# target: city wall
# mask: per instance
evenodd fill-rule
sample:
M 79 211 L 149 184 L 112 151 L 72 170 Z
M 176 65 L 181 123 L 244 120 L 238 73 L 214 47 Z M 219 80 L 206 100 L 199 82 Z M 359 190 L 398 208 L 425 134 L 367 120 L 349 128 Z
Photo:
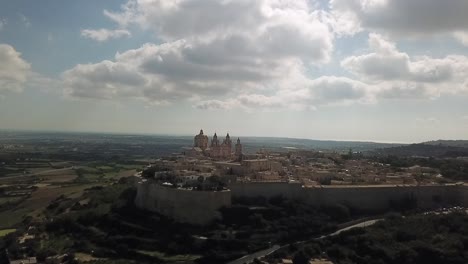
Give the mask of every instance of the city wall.
M 462 190 L 461 195 L 462 205 L 467 206 L 468 208 L 468 185 L 464 184 L 466 185 L 461 186 Z
M 377 211 L 384 210 L 396 205 L 404 206 L 404 202 L 414 201 L 418 208 L 430 208 L 454 204 L 468 206 L 468 186 L 454 185 L 403 186 L 387 185 L 361 186 L 330 186 L 307 188 L 302 187 L 300 183 L 236 183 L 229 185 L 233 196 L 241 196 L 252 197 L 261 196 L 269 198 L 280 195 L 292 199 L 302 199 L 313 205 L 319 206 L 319 205 L 342 204 L 356 209 L 365 210 L 373 210 Z
M 298 183 L 272 182 L 234 183 L 229 185 L 230 191 L 215 192 L 211 191 L 194 191 L 164 187 L 152 181 L 137 183 L 137 195 L 134 202 L 139 208 L 160 213 L 179 222 L 201 225 L 205 225 L 220 217 L 219 208 L 231 206 L 231 197 L 255 197 L 262 196 L 268 198 L 279 196 L 283 196 L 290 199 L 301 199 L 314 206 L 341 204 L 358 210 L 383 211 L 392 207 L 396 202 L 404 206 L 405 202 L 413 201 L 418 208 L 426 209 L 443 206 L 454 205 L 468 206 L 468 185 L 439 185 L 417 186 L 376 185 L 364 186 L 329 186 L 306 188 Z
M 460 186 L 371 186 L 345 187 L 304 188 L 304 199 L 311 204 L 317 205 L 330 204 L 342 204 L 352 208 L 363 210 L 378 211 L 387 209 L 393 207 L 401 207 L 412 206 L 408 203 L 412 203 L 419 208 L 426 209 L 447 205 L 459 204 L 462 202 L 460 198 L 461 191 Z
M 200 225 L 204 225 L 208 224 L 220 216 L 218 209 L 222 207 L 231 205 L 231 191 L 195 191 L 165 187 L 151 181 L 147 181 L 137 184 L 137 195 L 135 199 L 135 203 L 138 208 L 156 212 L 171 218 L 179 222 L 195 224 Z
M 239 182 L 237 183 L 229 184 L 228 187 L 231 190 L 232 196 L 242 197 L 240 196 L 249 197 L 255 197 L 260 196 L 264 197 L 269 198 L 277 196 L 283 196 L 292 199 L 303 198 L 303 189 L 299 183 L 273 182 L 251 182 L 247 183 Z

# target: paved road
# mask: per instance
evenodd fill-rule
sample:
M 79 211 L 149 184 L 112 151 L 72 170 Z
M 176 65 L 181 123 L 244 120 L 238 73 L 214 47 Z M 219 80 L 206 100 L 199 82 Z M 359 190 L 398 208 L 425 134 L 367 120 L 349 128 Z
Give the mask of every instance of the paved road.
M 337 230 L 337 231 L 330 234 L 319 237 L 318 239 L 321 239 L 326 237 L 333 236 L 340 234 L 340 233 L 354 228 L 361 227 L 366 227 L 374 224 L 383 219 L 373 219 L 375 220 L 370 220 L 359 223 L 348 227 Z
M 235 260 L 230 262 L 227 263 L 229 264 L 237 264 L 252 263 L 255 258 L 260 258 L 268 255 L 282 248 L 285 248 L 289 246 L 289 244 L 281 246 L 275 245 L 270 248 L 263 250 L 247 255 Z M 331 236 L 334 236 L 340 234 L 340 233 L 354 228 L 361 227 L 366 227 L 372 225 L 381 220 L 382 219 L 375 219 L 373 220 L 369 220 L 361 222 L 345 228 L 340 229 L 332 233 L 305 241 L 301 241 L 293 243 L 294 244 L 302 244 L 309 241 L 321 239 Z
M 277 245 L 275 245 L 270 248 L 264 250 L 258 251 L 249 255 L 244 256 L 240 258 L 230 262 L 227 264 L 236 264 L 251 263 L 256 258 L 260 258 L 270 254 L 281 248 L 281 246 Z

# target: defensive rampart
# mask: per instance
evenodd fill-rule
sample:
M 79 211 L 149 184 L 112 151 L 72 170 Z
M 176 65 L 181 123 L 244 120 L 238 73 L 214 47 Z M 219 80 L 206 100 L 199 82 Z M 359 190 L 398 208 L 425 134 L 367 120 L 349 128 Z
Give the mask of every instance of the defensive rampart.
M 461 186 L 445 186 L 441 185 L 425 186 L 384 186 L 349 186 L 333 187 L 311 188 L 304 188 L 304 199 L 311 204 L 317 205 L 332 204 L 342 204 L 352 208 L 363 210 L 374 210 L 376 211 L 385 210 L 392 207 L 399 208 L 405 207 L 408 208 L 413 206 L 424 209 L 432 208 L 440 206 L 462 204 L 461 193 Z
M 153 211 L 174 219 L 179 222 L 201 225 L 208 224 L 221 215 L 218 210 L 222 207 L 231 205 L 231 193 L 229 190 L 221 191 L 195 191 L 183 189 L 179 189 L 162 186 L 155 182 L 151 181 L 147 181 L 137 184 L 137 195 L 135 199 L 136 206 L 142 209 Z
M 195 191 L 165 187 L 153 181 L 148 181 L 137 184 L 137 195 L 135 201 L 137 207 L 162 214 L 180 222 L 202 225 L 208 224 L 220 216 L 219 209 L 231 205 L 231 196 L 243 197 L 253 197 L 262 196 L 267 198 L 282 196 L 292 199 L 301 199 L 315 206 L 341 204 L 358 210 L 381 211 L 386 210 L 394 206 L 416 206 L 424 209 L 452 205 L 468 206 L 468 185 L 435 185 L 419 186 L 405 185 L 401 186 L 393 185 L 345 186 L 326 186 L 307 188 L 298 183 L 272 182 L 236 183 L 229 185 L 230 191 Z
M 466 207 L 468 207 L 468 184 L 464 184 L 466 185 L 461 186 L 462 190 L 461 196 L 462 204 L 463 205 Z
M 289 198 L 298 199 L 302 199 L 313 205 L 319 205 L 342 204 L 354 208 L 364 210 L 385 210 L 392 206 L 407 206 L 403 203 L 411 203 L 420 208 L 430 208 L 440 206 L 455 204 L 468 206 L 468 186 L 458 185 L 434 185 L 420 186 L 404 185 L 400 186 L 394 185 L 343 186 L 325 186 L 309 188 L 304 188 L 298 183 L 274 183 L 264 182 L 262 183 L 237 183 L 228 185 L 232 192 L 232 196 L 242 196 L 251 197 L 262 196 L 268 198 L 280 195 Z
M 229 188 L 233 196 L 255 197 L 260 196 L 264 197 L 269 198 L 276 196 L 283 196 L 290 199 L 299 198 L 303 198 L 303 189 L 300 183 L 274 182 L 250 182 L 246 183 L 242 182 L 237 183 L 229 184 Z

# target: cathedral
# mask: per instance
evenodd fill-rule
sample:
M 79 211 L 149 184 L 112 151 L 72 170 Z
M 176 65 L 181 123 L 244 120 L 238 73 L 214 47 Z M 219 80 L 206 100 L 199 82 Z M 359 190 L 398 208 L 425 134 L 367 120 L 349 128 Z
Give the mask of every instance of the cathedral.
M 194 137 L 194 148 L 202 151 L 204 155 L 210 157 L 214 159 L 230 159 L 235 158 L 236 160 L 240 160 L 242 156 L 242 146 L 239 137 L 235 146 L 235 150 L 234 154 L 232 153 L 233 145 L 229 134 L 228 132 L 225 138 L 221 143 L 218 137 L 216 133 L 215 133 L 211 141 L 211 143 L 208 147 L 208 136 L 204 135 L 203 130 L 200 130 L 200 133 Z
M 199 148 L 203 151 L 205 151 L 208 147 L 208 136 L 204 135 L 204 134 L 203 130 L 200 130 L 200 133 L 194 137 L 194 146 L 195 148 Z

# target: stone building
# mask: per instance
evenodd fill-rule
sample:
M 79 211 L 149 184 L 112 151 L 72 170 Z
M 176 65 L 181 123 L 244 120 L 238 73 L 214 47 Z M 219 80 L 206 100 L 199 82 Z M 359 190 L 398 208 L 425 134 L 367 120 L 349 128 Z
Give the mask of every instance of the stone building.
M 242 159 L 243 154 L 242 153 L 242 143 L 241 145 L 240 140 L 238 137 L 237 142 L 235 146 L 235 156 L 236 160 L 241 161 Z
M 199 148 L 203 151 L 205 151 L 208 147 L 208 136 L 204 135 L 203 130 L 200 130 L 200 133 L 194 137 L 194 148 Z
M 194 137 L 194 144 L 192 149 L 185 151 L 185 155 L 193 157 L 202 156 L 202 155 L 208 157 L 218 160 L 229 160 L 234 159 L 239 161 L 242 160 L 242 145 L 238 137 L 237 142 L 235 145 L 235 151 L 233 154 L 233 143 L 228 132 L 225 138 L 222 142 L 218 139 L 217 133 L 215 133 L 211 141 L 211 145 L 208 145 L 209 141 L 208 136 L 204 135 L 203 130 L 200 130 L 200 133 Z
M 214 158 L 215 159 L 229 159 L 231 158 L 232 146 L 232 141 L 230 138 L 229 133 L 227 133 L 226 137 L 221 144 L 219 140 L 216 133 L 215 133 L 212 139 L 210 147 L 210 157 Z

